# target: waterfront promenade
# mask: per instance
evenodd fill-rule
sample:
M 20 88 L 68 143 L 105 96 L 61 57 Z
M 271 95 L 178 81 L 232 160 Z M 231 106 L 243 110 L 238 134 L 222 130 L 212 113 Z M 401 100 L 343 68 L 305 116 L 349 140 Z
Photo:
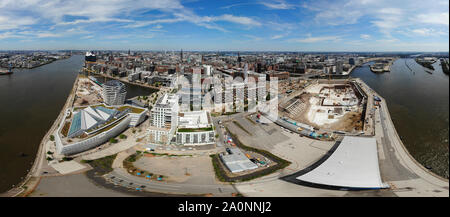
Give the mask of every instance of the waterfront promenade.
M 360 81 L 363 87 L 368 93 L 369 97 L 376 95 L 382 99 L 380 106 L 375 112 L 375 123 L 376 129 L 375 135 L 377 139 L 382 179 L 390 185 L 392 191 L 398 196 L 444 196 L 448 197 L 449 193 L 449 181 L 433 173 L 424 167 L 412 157 L 404 145 L 399 136 L 392 121 L 385 99 L 365 84 L 364 82 Z

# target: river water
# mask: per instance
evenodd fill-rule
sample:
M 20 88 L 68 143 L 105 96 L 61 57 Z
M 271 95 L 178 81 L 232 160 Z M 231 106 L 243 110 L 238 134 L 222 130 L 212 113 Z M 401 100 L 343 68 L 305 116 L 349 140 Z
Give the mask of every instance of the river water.
M 13 75 L 0 76 L 0 193 L 9 190 L 13 185 L 17 184 L 25 177 L 33 162 L 40 142 L 57 117 L 63 106 L 71 90 L 78 72 L 82 68 L 84 57 L 78 55 L 67 59 L 61 60 L 39 67 L 32 69 L 15 69 Z M 139 95 L 147 95 L 155 91 L 153 90 L 133 85 L 126 84 L 127 88 L 127 99 Z
M 431 74 L 425 71 L 423 67 L 415 62 L 414 59 L 399 59 L 392 65 L 391 72 L 377 74 L 370 71 L 368 63 L 361 67 L 355 69 L 350 76 L 355 77 L 359 77 L 378 93 L 386 99 L 391 117 L 398 133 L 409 152 L 423 165 L 430 167 L 433 172 L 448 179 L 449 175 L 449 76 L 443 73 L 439 61 L 434 64 L 435 71 Z

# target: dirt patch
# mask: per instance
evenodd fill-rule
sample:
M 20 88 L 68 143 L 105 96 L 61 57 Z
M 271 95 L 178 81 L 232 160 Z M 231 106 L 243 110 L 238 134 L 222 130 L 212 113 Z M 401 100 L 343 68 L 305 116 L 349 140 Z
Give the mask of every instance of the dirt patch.
M 150 157 L 143 156 L 132 163 L 134 167 L 144 171 L 150 171 L 153 173 L 160 174 L 164 176 L 165 181 L 182 182 L 205 182 L 204 184 L 215 184 L 214 173 L 209 156 L 197 156 L 193 157 L 185 156 L 156 156 Z
M 363 123 L 361 120 L 361 116 L 362 116 L 361 112 L 350 112 L 346 114 L 339 121 L 330 125 L 325 125 L 322 127 L 332 129 L 349 132 L 357 131 L 361 131 L 363 128 Z

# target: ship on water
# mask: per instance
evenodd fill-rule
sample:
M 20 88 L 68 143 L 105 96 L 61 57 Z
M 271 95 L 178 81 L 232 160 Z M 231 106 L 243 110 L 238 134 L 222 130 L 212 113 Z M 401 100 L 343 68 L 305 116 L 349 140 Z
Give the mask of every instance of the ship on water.
M 12 71 L 12 67 L 10 63 L 8 70 L 2 69 L 0 69 L 0 75 L 8 75 L 14 73 Z

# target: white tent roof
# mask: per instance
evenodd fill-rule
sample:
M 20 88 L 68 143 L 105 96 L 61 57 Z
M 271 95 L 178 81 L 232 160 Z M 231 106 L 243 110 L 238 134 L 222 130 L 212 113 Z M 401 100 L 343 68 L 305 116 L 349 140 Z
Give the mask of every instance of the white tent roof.
M 355 188 L 381 188 L 386 187 L 382 182 L 380 175 L 378 160 L 377 146 L 375 138 L 359 137 L 354 137 L 346 136 L 338 147 L 331 156 L 320 165 L 311 171 L 296 178 L 296 179 L 307 182 L 331 186 Z
M 96 110 L 99 115 L 104 119 L 102 120 L 108 120 L 111 115 L 106 113 L 107 112 L 104 112 L 100 110 Z
M 89 113 L 83 110 L 82 113 L 82 129 L 90 129 L 92 127 L 97 124 L 97 120 L 96 120 L 92 117 L 91 116 Z
M 104 120 L 104 118 L 99 114 L 97 110 L 95 110 L 91 107 L 90 106 L 84 109 L 83 110 L 88 113 L 95 118 L 96 118 L 100 120 Z

